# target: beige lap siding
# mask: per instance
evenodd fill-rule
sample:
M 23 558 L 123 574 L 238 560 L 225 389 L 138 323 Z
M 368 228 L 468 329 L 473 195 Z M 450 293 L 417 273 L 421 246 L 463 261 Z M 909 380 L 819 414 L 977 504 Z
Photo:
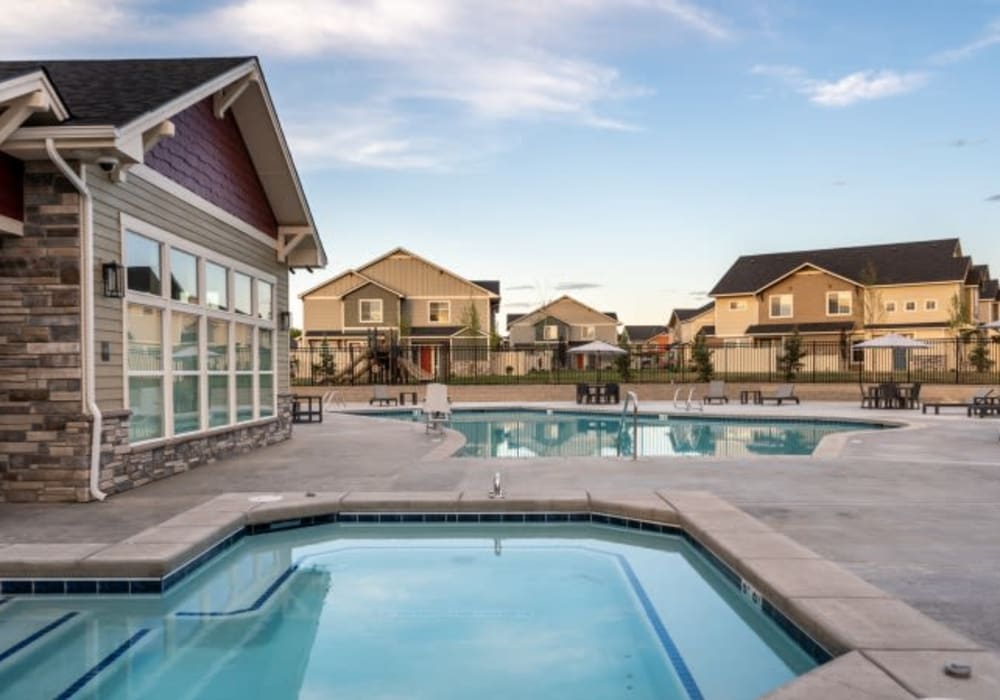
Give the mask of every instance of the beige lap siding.
M 94 196 L 94 223 L 95 259 L 98 265 L 111 260 L 122 262 L 121 237 L 121 213 L 126 214 L 230 259 L 250 266 L 276 277 L 275 297 L 277 318 L 288 309 L 288 286 L 287 267 L 277 262 L 275 249 L 175 196 L 135 176 L 128 177 L 125 183 L 113 183 L 98 168 L 88 168 L 87 181 Z M 105 298 L 99 287 L 95 301 L 97 396 L 99 406 L 104 410 L 121 409 L 125 403 L 122 366 L 124 306 L 121 299 Z M 280 395 L 289 392 L 288 367 L 288 334 L 276 330 L 276 393 Z M 102 343 L 107 343 L 111 351 L 110 361 L 103 361 L 101 353 Z

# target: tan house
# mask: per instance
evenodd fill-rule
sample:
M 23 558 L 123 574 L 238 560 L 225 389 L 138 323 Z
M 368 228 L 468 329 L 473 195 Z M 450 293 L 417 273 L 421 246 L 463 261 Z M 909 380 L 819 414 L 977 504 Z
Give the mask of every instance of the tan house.
M 323 267 L 327 260 L 256 58 L 206 58 L 0 62 L 0 336 L 3 340 L 3 380 L 0 392 L 5 427 L 0 442 L 0 501 L 86 501 L 105 497 L 202 464 L 288 438 L 291 433 L 291 399 L 288 372 L 288 271 Z
M 459 348 L 488 348 L 490 335 L 495 332 L 495 317 L 500 301 L 500 284 L 494 280 L 471 281 L 401 247 L 390 251 L 358 268 L 346 271 L 299 295 L 303 303 L 303 339 L 307 347 L 383 349 L 395 345 L 404 349 L 404 368 L 423 377 L 436 373 L 446 355 Z M 359 353 L 357 362 L 363 362 L 363 353 Z
M 624 325 L 623 334 L 631 348 L 643 352 L 653 352 L 665 350 L 672 342 L 672 337 L 670 329 L 662 325 Z
M 668 325 L 674 344 L 680 344 L 692 343 L 697 335 L 701 334 L 710 338 L 715 335 L 715 322 L 714 301 L 711 301 L 698 308 L 687 308 L 675 309 L 672 313 Z
M 514 348 L 533 347 L 564 344 L 569 347 L 599 340 L 614 345 L 618 343 L 618 316 L 612 312 L 601 312 L 569 296 L 565 295 L 528 313 L 508 315 L 507 321 L 510 345 Z
M 967 308 L 970 327 L 986 308 L 980 301 L 980 290 L 989 290 L 988 269 L 976 271 L 969 257 L 963 255 L 958 238 L 926 241 L 745 256 L 739 258 L 709 293 L 714 298 L 714 334 L 718 343 L 743 342 L 767 343 L 778 340 L 796 331 L 812 340 L 838 340 L 896 332 L 922 339 L 954 337 L 955 308 Z

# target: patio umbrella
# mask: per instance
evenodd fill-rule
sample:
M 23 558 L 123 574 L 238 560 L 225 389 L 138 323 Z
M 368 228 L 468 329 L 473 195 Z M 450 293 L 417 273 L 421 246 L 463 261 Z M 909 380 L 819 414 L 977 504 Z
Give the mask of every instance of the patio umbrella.
M 999 320 L 984 324 L 980 327 L 986 329 L 991 329 L 1000 330 L 1000 320 Z
M 899 349 L 907 350 L 915 348 L 930 348 L 929 344 L 907 337 L 895 333 L 891 333 L 886 335 L 853 344 L 853 347 L 859 349 L 876 349 L 880 348 Z M 862 383 L 863 361 L 859 365 L 859 387 Z
M 599 357 L 603 355 L 626 355 L 627 351 L 619 347 L 603 341 L 594 341 L 568 350 L 568 354 L 579 355 L 588 354 L 592 354 Z M 600 376 L 600 367 L 597 368 Z

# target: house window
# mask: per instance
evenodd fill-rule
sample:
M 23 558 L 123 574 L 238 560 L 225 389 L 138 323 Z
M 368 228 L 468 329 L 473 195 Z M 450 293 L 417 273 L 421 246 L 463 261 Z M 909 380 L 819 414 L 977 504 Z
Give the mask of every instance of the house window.
M 793 297 L 789 294 L 783 294 L 781 295 L 773 295 L 769 297 L 770 318 L 787 318 L 793 316 Z
M 450 320 L 450 302 L 444 301 L 431 301 L 429 304 L 429 322 L 434 323 L 448 323 Z
M 585 340 L 593 340 L 596 336 L 596 331 L 594 326 L 586 326 L 582 328 L 581 334 L 581 338 Z
M 905 301 L 904 304 L 904 311 L 909 312 L 915 312 L 917 309 L 917 305 L 916 301 Z
M 895 312 L 897 309 L 897 305 L 895 301 L 887 301 L 885 304 L 885 311 L 889 313 Z
M 359 321 L 362 323 L 381 323 L 383 318 L 382 311 L 382 299 L 361 299 L 359 302 Z
M 126 298 L 126 377 L 128 406 L 131 412 L 130 441 L 135 442 L 188 434 L 276 414 L 273 290 L 275 278 L 141 222 L 130 221 L 123 237 L 130 266 L 130 283 Z M 161 279 L 170 280 L 169 285 L 160 284 Z
M 161 281 L 162 277 L 160 244 L 154 240 L 130 231 L 126 234 L 125 247 L 125 256 L 127 272 L 127 290 L 157 295 L 161 294 Z
M 925 301 L 925 305 L 924 307 L 926 311 L 937 311 L 937 300 L 933 299 L 929 299 Z
M 848 291 L 836 291 L 826 293 L 827 301 L 827 315 L 832 316 L 837 316 L 850 315 L 852 312 L 852 304 L 851 293 Z
M 559 327 L 556 325 L 547 325 L 543 327 L 543 340 L 550 341 L 554 341 L 559 339 Z
M 729 301 L 729 311 L 741 311 L 747 308 L 747 301 Z
M 177 249 L 170 249 L 171 287 L 171 299 L 191 304 L 199 304 L 198 285 L 197 257 Z

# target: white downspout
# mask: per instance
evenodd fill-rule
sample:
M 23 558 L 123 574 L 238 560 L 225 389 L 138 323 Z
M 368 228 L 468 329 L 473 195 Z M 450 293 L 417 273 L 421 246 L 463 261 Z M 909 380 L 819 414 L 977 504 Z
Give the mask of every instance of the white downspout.
M 81 196 L 83 205 L 80 242 L 82 254 L 81 285 L 81 347 L 83 404 L 84 412 L 92 416 L 92 427 L 89 478 L 89 494 L 98 501 L 103 501 L 108 495 L 99 489 L 100 469 L 100 453 L 103 416 L 96 402 L 94 343 L 95 314 L 94 304 L 93 205 L 91 193 L 83 178 L 75 173 L 57 151 L 52 137 L 45 140 L 46 151 L 50 159 L 77 190 Z M 81 165 L 81 173 L 85 176 L 85 170 Z

